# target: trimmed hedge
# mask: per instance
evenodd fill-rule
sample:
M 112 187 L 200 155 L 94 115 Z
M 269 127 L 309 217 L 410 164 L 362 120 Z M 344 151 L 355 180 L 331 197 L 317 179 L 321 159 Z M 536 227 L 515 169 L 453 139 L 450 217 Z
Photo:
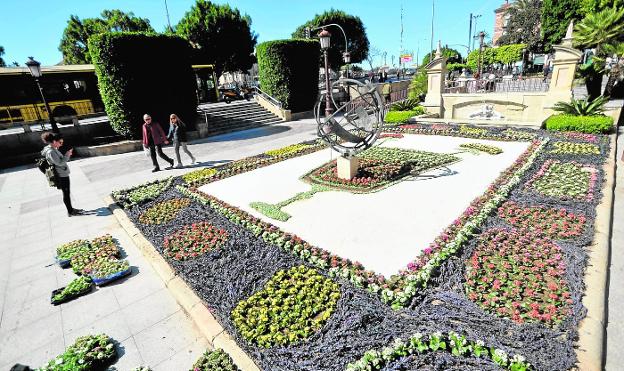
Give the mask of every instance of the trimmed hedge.
M 384 121 L 387 123 L 407 123 L 410 118 L 424 113 L 424 108 L 419 106 L 420 109 L 408 111 L 389 111 L 386 113 Z
M 296 112 L 312 110 L 316 100 L 319 80 L 319 69 L 318 62 L 320 55 L 319 41 L 302 39 L 292 39 L 290 40 L 278 40 L 265 42 L 258 45 L 256 51 L 258 63 L 260 88 L 267 93 L 282 103 L 284 108 Z
M 604 115 L 586 116 L 578 116 L 561 114 L 550 116 L 545 122 L 545 126 L 547 130 L 556 131 L 572 131 L 595 134 L 602 133 L 607 133 L 611 131 L 613 127 L 613 118 Z
M 142 115 L 148 113 L 163 126 L 165 133 L 168 128 L 169 114 L 176 113 L 192 130 L 195 121 L 197 102 L 195 77 L 191 65 L 191 48 L 187 41 L 180 37 L 171 35 L 121 32 L 100 34 L 89 38 L 89 48 L 97 77 L 101 96 L 112 127 L 116 132 L 129 138 L 141 138 Z

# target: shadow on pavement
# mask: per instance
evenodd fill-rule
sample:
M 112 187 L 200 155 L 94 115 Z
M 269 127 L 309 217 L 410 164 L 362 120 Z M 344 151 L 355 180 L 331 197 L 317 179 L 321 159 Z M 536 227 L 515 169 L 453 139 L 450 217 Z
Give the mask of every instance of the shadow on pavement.
M 238 131 L 215 136 L 213 137 L 209 137 L 192 142 L 192 144 L 198 144 L 215 142 L 232 141 L 243 140 L 261 137 L 268 136 L 285 132 L 291 130 L 291 128 L 287 126 L 264 126 L 262 127 L 254 128 L 246 130 Z

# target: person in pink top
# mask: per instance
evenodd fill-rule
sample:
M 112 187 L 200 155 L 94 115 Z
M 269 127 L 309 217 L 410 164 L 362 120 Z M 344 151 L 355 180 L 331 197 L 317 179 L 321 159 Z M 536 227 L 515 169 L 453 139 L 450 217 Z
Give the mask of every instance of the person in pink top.
M 143 115 L 144 121 L 142 128 L 142 140 L 144 148 L 149 148 L 152 161 L 154 167 L 152 172 L 158 172 L 160 169 L 156 156 L 157 151 L 159 156 L 171 165 L 166 169 L 173 169 L 174 161 L 162 152 L 162 144 L 170 144 L 164 132 L 159 123 L 153 122 L 151 116 L 148 114 Z

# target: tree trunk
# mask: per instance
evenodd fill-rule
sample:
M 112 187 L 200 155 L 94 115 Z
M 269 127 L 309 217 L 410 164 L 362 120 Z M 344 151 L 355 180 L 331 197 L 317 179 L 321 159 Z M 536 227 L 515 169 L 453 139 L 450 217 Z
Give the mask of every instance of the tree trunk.
M 589 100 L 593 100 L 600 96 L 601 94 L 602 77 L 602 73 L 598 73 L 594 72 L 586 75 L 585 78 L 585 82 L 587 90 Z

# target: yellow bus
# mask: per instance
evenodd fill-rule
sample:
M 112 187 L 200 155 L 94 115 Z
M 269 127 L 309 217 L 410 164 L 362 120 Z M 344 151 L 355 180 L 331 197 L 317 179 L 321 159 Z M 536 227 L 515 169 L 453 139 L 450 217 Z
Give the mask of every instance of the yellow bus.
M 60 124 L 69 123 L 73 117 L 82 117 L 98 114 L 104 114 L 104 107 L 98 89 L 94 66 L 90 64 L 79 65 L 42 66 L 42 76 L 39 80 L 54 117 Z M 26 67 L 8 67 L 0 69 L 0 128 L 12 127 L 14 123 L 48 121 L 48 115 L 35 82 Z M 198 102 L 209 102 L 217 100 L 216 80 L 213 65 L 194 65 L 197 87 Z

